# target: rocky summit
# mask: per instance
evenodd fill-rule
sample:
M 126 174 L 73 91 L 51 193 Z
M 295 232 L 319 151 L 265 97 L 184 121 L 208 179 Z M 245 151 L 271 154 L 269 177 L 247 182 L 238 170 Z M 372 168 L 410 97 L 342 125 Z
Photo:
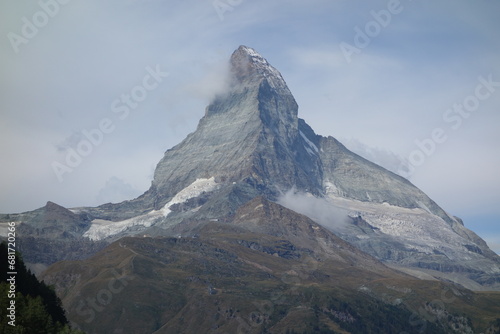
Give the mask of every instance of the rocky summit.
M 90 332 L 97 332 L 94 319 L 110 331 L 118 323 L 129 326 L 134 310 L 140 309 L 148 323 L 148 332 L 163 333 L 218 332 L 260 332 L 280 333 L 297 328 L 307 332 L 304 319 L 323 332 L 366 333 L 366 326 L 376 326 L 364 316 L 363 302 L 379 309 L 379 316 L 394 314 L 405 319 L 392 324 L 392 332 L 418 332 L 415 326 L 408 325 L 408 315 L 433 298 L 431 292 L 453 289 L 456 299 L 428 325 L 436 333 L 446 333 L 451 326 L 463 328 L 463 333 L 473 329 L 467 321 L 475 321 L 476 327 L 494 332 L 493 314 L 499 311 L 469 290 L 500 290 L 500 257 L 488 248 L 484 241 L 407 180 L 351 152 L 333 137 L 320 137 L 298 114 L 298 105 L 280 73 L 252 48 L 241 46 L 231 55 L 228 90 L 214 97 L 194 132 L 164 154 L 156 168 L 150 189 L 137 198 L 114 204 L 66 209 L 49 202 L 46 207 L 22 214 L 0 215 L 0 225 L 15 220 L 23 233 L 19 239 L 27 262 L 42 267 L 64 259 L 50 267 L 42 274 L 60 292 L 74 322 Z M 110 306 L 113 315 L 100 313 L 104 306 L 94 307 L 81 303 L 81 296 L 92 296 L 117 280 L 123 283 L 123 294 L 112 295 L 123 306 Z M 187 330 L 187 319 L 197 317 L 201 326 Z M 467 319 L 457 315 L 472 299 Z M 246 304 L 248 297 L 256 306 L 258 313 Z M 44 258 L 29 249 L 44 249 Z M 357 307 L 346 307 L 355 298 Z M 255 317 L 249 322 L 245 319 L 247 313 Z M 425 309 L 434 312 L 433 305 Z

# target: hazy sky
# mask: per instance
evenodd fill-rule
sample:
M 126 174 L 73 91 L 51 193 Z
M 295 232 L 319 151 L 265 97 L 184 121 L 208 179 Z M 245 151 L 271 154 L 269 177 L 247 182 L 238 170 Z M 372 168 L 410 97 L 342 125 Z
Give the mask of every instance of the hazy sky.
M 500 253 L 500 112 L 500 21 L 500 2 L 455 0 L 439 1 L 364 1 L 318 0 L 306 1 L 214 0 L 183 1 L 137 0 L 117 1 L 40 0 L 27 3 L 4 1 L 0 4 L 0 51 L 1 169 L 0 212 L 20 212 L 42 207 L 49 200 L 67 207 L 91 206 L 133 198 L 149 188 L 154 168 L 164 152 L 194 130 L 212 96 L 222 85 L 225 66 L 230 55 L 241 44 L 253 47 L 281 72 L 299 105 L 299 113 L 320 135 L 333 135 L 355 150 L 393 170 L 401 172 L 450 213 L 464 218 L 466 226 L 480 234 L 496 251 Z M 409 161 L 414 166 L 410 174 L 400 169 Z M 82 144 L 88 136 L 93 140 L 90 146 Z M 70 153 L 80 151 L 79 159 Z

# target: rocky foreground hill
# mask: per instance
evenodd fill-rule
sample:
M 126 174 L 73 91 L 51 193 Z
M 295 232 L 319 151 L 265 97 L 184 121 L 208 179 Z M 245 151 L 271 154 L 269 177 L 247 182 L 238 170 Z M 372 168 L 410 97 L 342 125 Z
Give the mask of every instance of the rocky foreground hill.
M 318 136 L 298 115 L 298 106 L 280 73 L 253 49 L 241 45 L 232 55 L 230 61 L 231 84 L 226 92 L 214 98 L 195 131 L 179 144 L 167 151 L 157 166 L 150 189 L 138 198 L 116 204 L 66 209 L 53 203 L 32 212 L 0 216 L 0 222 L 17 221 L 19 229 L 21 246 L 25 260 L 41 270 L 51 265 L 41 276 L 48 282 L 55 285 L 72 321 L 90 333 L 321 333 L 496 333 L 500 325 L 500 293 L 487 291 L 500 290 L 500 257 L 490 250 L 484 241 L 407 180 L 349 151 L 336 138 Z

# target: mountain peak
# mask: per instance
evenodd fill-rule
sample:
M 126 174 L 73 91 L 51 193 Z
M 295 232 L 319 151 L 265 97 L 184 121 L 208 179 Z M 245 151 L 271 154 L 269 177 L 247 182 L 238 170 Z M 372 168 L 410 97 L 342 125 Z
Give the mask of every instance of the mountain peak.
M 29 249 L 48 249 L 60 260 L 62 249 L 73 249 L 75 237 L 79 242 L 88 237 L 110 241 L 129 235 L 169 236 L 190 233 L 203 225 L 215 222 L 228 223 L 234 231 L 243 229 L 269 236 L 276 240 L 288 240 L 295 249 L 332 251 L 332 256 L 347 245 L 335 238 L 332 233 L 369 254 L 415 276 L 426 275 L 456 282 L 478 290 L 500 289 L 500 258 L 488 248 L 487 244 L 456 219 L 450 216 L 423 192 L 408 181 L 353 153 L 332 137 L 318 136 L 305 121 L 298 118 L 298 106 L 279 72 L 252 48 L 241 46 L 230 57 L 234 79 L 227 91 L 215 97 L 195 131 L 174 147 L 166 151 L 156 168 L 150 189 L 138 198 L 117 204 L 108 204 L 95 208 L 79 208 L 68 210 L 50 202 L 43 208 L 23 214 L 0 216 L 0 222 L 22 222 L 24 236 L 43 238 Z M 45 239 L 49 238 L 65 238 L 65 248 Z M 311 221 L 293 211 L 304 214 L 317 222 Z M 39 261 L 37 255 L 30 262 Z
M 263 81 L 261 79 L 266 79 L 271 87 L 277 89 L 288 89 L 284 80 L 279 71 L 274 68 L 268 61 L 252 48 L 242 45 L 238 49 L 234 51 L 230 59 L 231 71 L 239 82 L 248 82 L 250 83 Z

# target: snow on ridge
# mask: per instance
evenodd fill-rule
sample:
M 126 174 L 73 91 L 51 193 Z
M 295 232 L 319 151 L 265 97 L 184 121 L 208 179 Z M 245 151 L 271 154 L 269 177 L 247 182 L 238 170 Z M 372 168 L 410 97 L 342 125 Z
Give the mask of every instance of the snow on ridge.
M 150 227 L 157 221 L 169 215 L 171 211 L 169 208 L 173 205 L 182 203 L 190 199 L 198 196 L 205 192 L 209 192 L 214 190 L 218 187 L 214 177 L 207 179 L 201 178 L 196 180 L 188 186 L 175 195 L 164 207 L 159 210 L 154 210 L 146 214 L 131 218 L 122 221 L 114 222 L 106 220 L 97 219 L 93 220 L 90 228 L 82 235 L 91 239 L 92 240 L 100 240 L 110 236 L 115 235 L 135 226 L 142 227 Z
M 252 48 L 244 46 L 245 51 L 250 55 L 255 57 L 264 58 L 261 55 Z
M 304 146 L 305 149 L 309 155 L 315 155 L 315 153 L 308 147 Z
M 279 71 L 275 68 L 261 55 L 256 51 L 249 47 L 244 47 L 244 49 L 248 55 L 252 58 L 252 62 L 256 65 L 258 72 L 268 79 L 268 81 L 273 88 L 285 88 L 287 87 L 285 82 Z
M 470 260 L 479 256 L 469 251 L 464 245 L 469 245 L 474 243 L 456 232 L 453 229 L 443 218 L 429 212 L 425 206 L 414 208 L 405 208 L 392 205 L 388 203 L 373 203 L 344 198 L 336 194 L 336 190 L 331 182 L 326 181 L 325 187 L 327 194 L 326 198 L 334 204 L 349 211 L 348 215 L 352 218 L 360 216 L 369 224 L 375 228 L 377 236 L 386 235 L 390 236 L 404 245 L 409 249 L 414 249 L 419 252 L 428 254 L 432 254 L 438 251 L 444 254 L 451 260 Z M 360 239 L 366 238 L 366 235 L 361 234 L 356 236 Z M 497 266 L 493 270 L 500 270 Z M 339 230 L 340 234 L 344 232 Z
M 299 133 L 309 147 L 305 146 L 304 147 L 309 154 L 312 155 L 314 154 L 313 149 L 317 154 L 319 151 L 319 150 L 317 146 L 310 140 L 309 140 L 303 132 L 299 130 Z
M 427 246 L 438 247 L 444 244 L 457 248 L 461 248 L 464 243 L 468 241 L 456 233 L 442 218 L 431 213 L 424 208 L 405 208 L 392 205 L 388 203 L 379 203 L 363 202 L 355 200 L 343 198 L 335 194 L 335 190 L 328 186 L 335 186 L 329 182 L 327 183 L 327 198 L 333 203 L 350 211 L 352 217 L 360 215 L 371 225 L 379 229 L 380 232 L 403 240 L 407 243 L 413 245 L 425 243 Z
M 96 219 L 92 221 L 91 227 L 85 232 L 83 236 L 95 241 L 100 240 L 113 235 L 117 234 L 126 230 L 134 226 L 151 227 L 155 220 L 161 217 L 161 215 L 154 211 L 149 212 L 149 213 L 139 216 L 120 221 L 115 222 L 107 220 Z
M 204 178 L 197 179 L 191 184 L 187 187 L 183 189 L 178 193 L 161 209 L 160 210 L 165 218 L 171 211 L 169 208 L 173 205 L 182 203 L 188 200 L 188 199 L 196 197 L 200 195 L 204 192 L 209 192 L 213 190 L 217 187 L 214 177 L 207 179 L 202 179 Z

